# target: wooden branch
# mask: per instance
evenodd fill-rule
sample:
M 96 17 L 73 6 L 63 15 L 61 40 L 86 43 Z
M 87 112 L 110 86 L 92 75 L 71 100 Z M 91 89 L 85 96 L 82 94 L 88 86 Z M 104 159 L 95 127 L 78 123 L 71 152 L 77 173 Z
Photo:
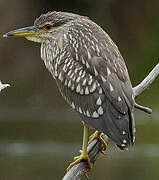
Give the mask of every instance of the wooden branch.
M 159 74 L 159 62 L 148 75 L 140 84 L 133 88 L 135 98 L 139 95 L 150 86 L 151 83 L 156 79 Z
M 87 174 L 87 162 L 83 161 L 84 162 L 81 162 L 72 167 L 67 173 L 62 180 L 80 180 L 85 174 L 86 172 Z M 95 162 L 103 148 L 103 146 L 100 140 L 96 139 L 92 141 L 89 145 L 87 149 L 90 160 L 91 163 L 93 164 Z M 101 135 L 104 140 L 107 141 L 108 137 L 102 133 Z
M 159 62 L 154 68 L 142 82 L 137 86 L 133 88 L 133 90 L 135 98 L 139 95 L 150 86 L 151 83 L 156 79 L 159 74 Z M 77 164 L 70 169 L 63 178 L 62 180 L 80 180 L 87 172 L 87 163 L 85 162 L 81 162 Z M 87 149 L 88 151 L 89 156 L 91 163 L 94 163 L 96 160 L 99 154 L 102 149 L 102 145 L 100 141 L 101 140 L 95 139 L 89 145 Z M 140 106 L 142 105 L 135 104 L 135 107 L 149 113 L 151 113 L 151 109 L 150 109 L 146 107 Z M 106 142 L 108 138 L 108 137 L 102 133 L 102 137 Z
M 149 114 L 153 113 L 152 112 L 152 109 L 151 109 L 147 107 L 142 106 L 136 103 L 135 102 L 134 107 L 143 111 Z
M 10 87 L 10 85 L 8 84 L 2 84 L 1 80 L 0 83 L 0 93 L 1 91 L 2 90 L 6 88 L 6 87 Z

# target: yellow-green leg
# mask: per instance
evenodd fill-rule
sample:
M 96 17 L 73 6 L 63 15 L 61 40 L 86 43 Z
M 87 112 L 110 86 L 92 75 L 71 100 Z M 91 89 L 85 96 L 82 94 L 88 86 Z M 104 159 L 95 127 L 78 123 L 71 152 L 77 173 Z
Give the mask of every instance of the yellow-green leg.
M 87 125 L 83 122 L 84 129 L 83 138 L 83 144 L 81 152 L 80 150 L 81 155 L 76 157 L 74 157 L 74 159 L 75 161 L 71 163 L 67 169 L 68 172 L 75 164 L 76 164 L 82 161 L 83 160 L 87 161 L 88 165 L 88 169 L 89 171 L 92 167 L 92 165 L 91 165 L 87 150 L 88 143 L 89 133 L 89 129 Z
M 95 139 L 99 139 L 101 142 L 103 146 L 103 150 L 101 151 L 103 154 L 107 147 L 107 144 L 101 136 L 101 133 L 99 131 L 95 131 L 95 133 L 90 136 L 90 139 L 88 143 L 89 144 Z

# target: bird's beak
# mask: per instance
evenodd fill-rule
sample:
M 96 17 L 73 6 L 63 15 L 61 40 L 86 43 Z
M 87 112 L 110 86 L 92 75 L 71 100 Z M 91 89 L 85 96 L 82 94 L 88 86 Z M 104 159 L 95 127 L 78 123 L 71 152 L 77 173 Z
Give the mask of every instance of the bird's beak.
M 4 37 L 35 37 L 37 34 L 39 30 L 34 26 L 29 26 L 31 27 L 27 27 L 14 30 L 7 33 L 2 36 Z

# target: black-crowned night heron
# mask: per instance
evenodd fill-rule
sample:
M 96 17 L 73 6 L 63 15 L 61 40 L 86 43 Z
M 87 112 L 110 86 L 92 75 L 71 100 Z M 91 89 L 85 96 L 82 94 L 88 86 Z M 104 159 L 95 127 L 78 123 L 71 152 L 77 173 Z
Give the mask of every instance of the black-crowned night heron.
M 17 37 L 24 37 L 29 40 L 41 43 L 41 56 L 47 68 L 53 76 L 62 95 L 68 103 L 79 115 L 84 125 L 83 148 L 79 157 L 75 158 L 75 162 L 70 165 L 68 169 L 69 169 L 75 164 L 83 160 L 87 160 L 89 169 L 91 166 L 87 152 L 88 138 L 88 126 L 92 127 L 97 130 L 93 137 L 93 138 L 97 137 L 100 138 L 100 131 L 105 134 L 123 150 L 127 148 L 134 143 L 135 138 L 134 131 L 135 128 L 133 116 L 134 99 L 132 87 L 126 66 L 122 57 L 117 47 L 105 31 L 95 23 L 86 17 L 75 14 L 63 12 L 58 12 L 54 11 L 46 14 L 42 14 L 39 18 L 35 19 L 34 26 L 19 29 L 6 33 L 4 37 L 14 36 Z

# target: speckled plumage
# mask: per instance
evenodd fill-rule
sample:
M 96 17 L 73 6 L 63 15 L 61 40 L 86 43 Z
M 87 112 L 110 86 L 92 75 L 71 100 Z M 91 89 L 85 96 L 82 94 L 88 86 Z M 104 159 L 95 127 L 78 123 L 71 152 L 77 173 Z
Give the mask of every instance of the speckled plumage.
M 53 28 L 49 36 L 41 41 L 41 56 L 46 66 L 56 80 L 59 89 L 62 95 L 72 108 L 77 111 L 82 121 L 99 131 L 104 133 L 122 149 L 127 148 L 132 143 L 133 145 L 134 133 L 134 121 L 133 116 L 134 98 L 131 84 L 125 63 L 117 47 L 105 31 L 92 21 L 85 17 L 70 13 L 58 12 L 50 12 L 40 16 L 33 24 L 38 28 L 46 24 L 52 24 Z

